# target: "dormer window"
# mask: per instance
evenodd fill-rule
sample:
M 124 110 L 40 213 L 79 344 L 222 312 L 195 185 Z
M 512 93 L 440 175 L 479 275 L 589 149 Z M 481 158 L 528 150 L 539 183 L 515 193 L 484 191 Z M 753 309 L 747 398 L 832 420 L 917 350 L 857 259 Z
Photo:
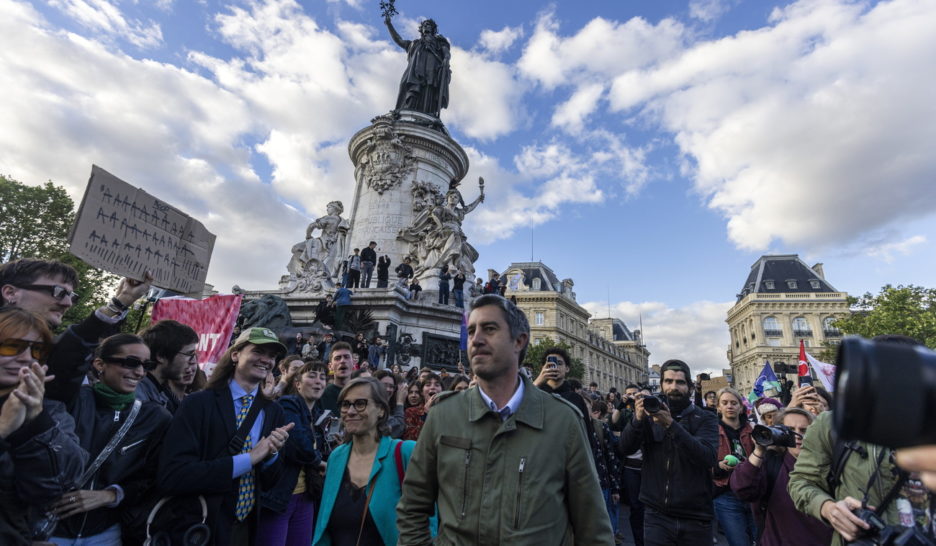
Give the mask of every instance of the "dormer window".
M 537 277 L 532 280 L 532 289 L 537 291 L 541 289 L 541 282 L 542 282 L 540 278 Z
M 788 289 L 797 289 L 797 281 L 794 279 L 788 279 L 786 282 Z
M 764 281 L 765 287 L 765 289 L 770 290 L 776 289 L 775 288 L 775 284 L 774 280 L 766 280 Z
M 816 279 L 812 279 L 809 281 L 812 289 L 820 289 L 820 281 Z

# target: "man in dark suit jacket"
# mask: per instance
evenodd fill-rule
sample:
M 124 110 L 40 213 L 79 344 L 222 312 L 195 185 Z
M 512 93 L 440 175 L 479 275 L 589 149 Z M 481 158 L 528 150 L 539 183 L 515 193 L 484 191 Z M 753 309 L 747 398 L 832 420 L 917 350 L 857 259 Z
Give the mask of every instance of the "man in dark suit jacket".
M 211 530 L 213 544 L 246 546 L 254 543 L 258 511 L 256 501 L 260 492 L 270 489 L 278 479 L 283 466 L 278 454 L 294 424 L 286 424 L 281 407 L 269 401 L 259 388 L 286 350 L 273 332 L 265 328 L 252 328 L 243 332 L 219 361 L 205 390 L 186 397 L 174 418 L 167 433 L 160 458 L 158 486 L 165 495 L 204 496 L 208 505 L 208 525 Z M 253 404 L 261 404 L 261 408 L 245 439 L 233 440 L 240 424 L 245 418 Z M 229 449 L 233 442 L 242 447 Z

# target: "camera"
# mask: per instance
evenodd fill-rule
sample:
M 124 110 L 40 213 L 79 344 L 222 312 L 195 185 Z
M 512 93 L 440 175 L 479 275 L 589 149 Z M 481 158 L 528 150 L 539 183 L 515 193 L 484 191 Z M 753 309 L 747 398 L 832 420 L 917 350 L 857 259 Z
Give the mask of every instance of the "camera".
M 666 401 L 662 397 L 655 395 L 646 395 L 642 397 L 644 410 L 648 413 L 653 414 L 658 413 L 662 408 Z
M 936 419 L 931 418 L 936 412 L 936 353 L 921 345 L 891 341 L 870 341 L 857 336 L 847 336 L 839 346 L 836 364 L 836 384 L 833 417 L 835 427 L 845 440 L 858 440 L 893 448 L 897 448 L 936 443 Z
M 856 516 L 869 525 L 870 529 L 863 531 L 861 538 L 847 544 L 858 546 L 931 546 L 935 544 L 917 529 L 885 524 L 879 515 L 871 509 L 861 508 L 854 511 Z
M 796 448 L 796 434 L 791 428 L 784 425 L 767 426 L 758 424 L 754 428 L 751 435 L 753 440 L 759 445 L 763 447 L 768 447 L 772 446 Z

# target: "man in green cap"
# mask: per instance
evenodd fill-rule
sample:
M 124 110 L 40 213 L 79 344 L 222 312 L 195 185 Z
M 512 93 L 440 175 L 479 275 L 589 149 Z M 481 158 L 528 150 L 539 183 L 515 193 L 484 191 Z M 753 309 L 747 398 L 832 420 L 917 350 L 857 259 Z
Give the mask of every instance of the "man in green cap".
M 213 372 L 206 389 L 185 398 L 166 435 L 160 459 L 158 486 L 166 496 L 204 496 L 208 506 L 208 524 L 215 544 L 248 545 L 255 541 L 257 518 L 257 495 L 277 483 L 282 466 L 279 454 L 294 424 L 286 424 L 282 408 L 265 398 L 260 387 L 287 349 L 272 330 L 265 328 L 251 328 L 244 331 L 221 358 Z

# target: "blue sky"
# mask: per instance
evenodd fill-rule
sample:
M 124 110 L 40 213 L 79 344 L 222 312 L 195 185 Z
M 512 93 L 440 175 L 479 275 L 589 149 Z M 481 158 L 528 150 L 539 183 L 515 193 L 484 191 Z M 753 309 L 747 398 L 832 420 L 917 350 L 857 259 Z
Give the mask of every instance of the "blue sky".
M 687 1 L 445 2 L 398 0 L 395 24 L 404 36 L 414 36 L 419 19 L 432 16 L 453 46 L 451 104 L 441 118 L 472 159 L 468 179 L 486 178 L 488 199 L 465 223 L 470 239 L 480 252 L 479 271 L 529 259 L 531 254 L 574 282 L 579 302 L 600 317 L 610 312 L 634 327 L 642 315 L 652 363 L 680 356 L 699 370 L 727 367 L 725 314 L 753 262 L 764 253 L 798 253 L 809 263 L 824 262 L 827 279 L 837 288 L 857 295 L 893 282 L 934 286 L 936 133 L 936 3 L 930 0 L 880 2 L 691 0 Z M 0 0 L 0 171 L 32 185 L 52 179 L 79 200 L 93 162 L 200 218 L 218 238 L 208 278 L 219 290 L 272 288 L 284 272 L 291 246 L 331 199 L 350 202 L 354 177 L 346 146 L 352 134 L 392 107 L 405 58 L 382 27 L 377 0 L 200 2 L 180 1 L 55 0 L 33 3 Z

